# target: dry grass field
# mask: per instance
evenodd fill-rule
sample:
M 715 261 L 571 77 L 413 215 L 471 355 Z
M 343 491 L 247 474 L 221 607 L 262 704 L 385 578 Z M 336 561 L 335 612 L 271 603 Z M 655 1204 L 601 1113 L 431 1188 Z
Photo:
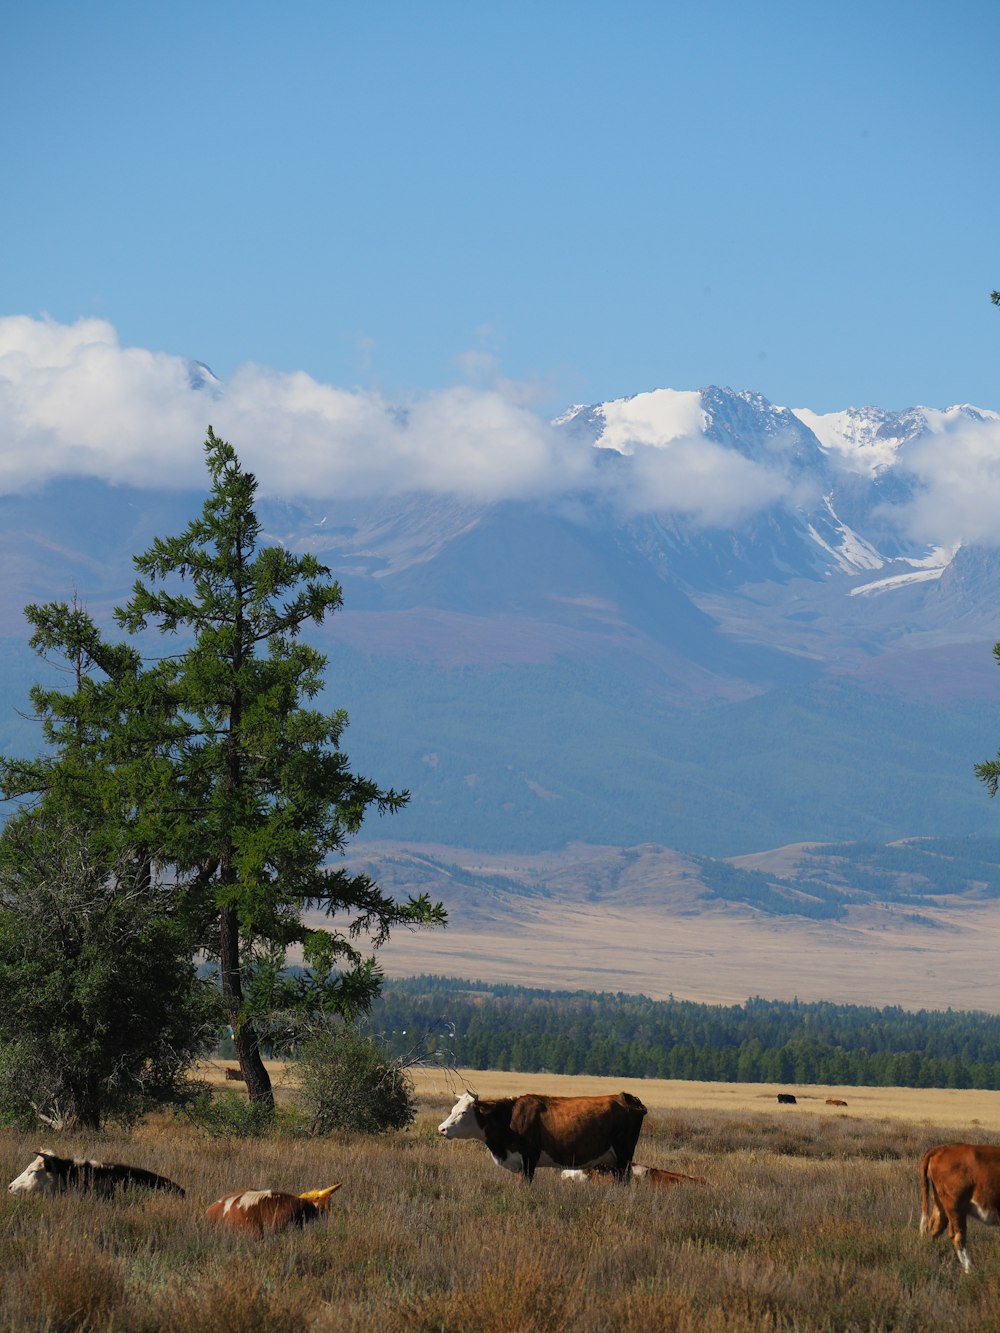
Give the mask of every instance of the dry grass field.
M 457 918 L 445 930 L 397 932 L 380 952 L 380 963 L 390 978 L 429 974 L 552 989 L 622 992 L 722 1004 L 740 1003 L 757 994 L 769 999 L 825 1000 L 863 1005 L 998 1011 L 997 991 L 987 984 L 1000 949 L 1000 914 L 995 903 L 921 909 L 934 928 L 907 921 L 903 912 L 852 911 L 845 922 L 811 921 L 802 917 L 773 918 L 729 905 L 692 912 L 684 905 L 572 903 L 534 899 L 491 920 L 465 925 Z
M 85 1196 L 46 1200 L 0 1195 L 0 1327 L 8 1330 L 228 1333 L 262 1329 L 397 1333 L 665 1333 L 747 1333 L 765 1330 L 986 1330 L 1000 1328 L 1000 1236 L 974 1224 L 970 1236 L 972 1276 L 963 1276 L 947 1242 L 919 1237 L 918 1161 L 926 1146 L 948 1138 L 1000 1138 L 993 1094 L 942 1094 L 846 1089 L 847 1111 L 826 1107 L 811 1088 L 797 1107 L 776 1107 L 773 1089 L 704 1084 L 632 1083 L 650 1107 L 636 1159 L 707 1177 L 707 1183 L 667 1189 L 563 1182 L 554 1171 L 541 1171 L 530 1188 L 494 1166 L 481 1143 L 445 1143 L 434 1132 L 455 1091 L 427 1070 L 420 1074 L 421 1113 L 410 1131 L 382 1139 L 277 1137 L 266 1140 L 208 1139 L 192 1125 L 154 1119 L 129 1134 L 52 1140 L 67 1151 L 148 1166 L 186 1186 L 187 1199 L 130 1194 L 109 1202 Z M 238 1186 L 272 1186 L 298 1191 L 343 1180 L 328 1218 L 303 1231 L 255 1240 L 214 1230 L 202 1215 L 209 1202 Z M 39 1137 L 0 1131 L 0 1168 L 10 1180 L 30 1159 Z M 535 1078 L 462 1072 L 451 1076 L 488 1092 L 529 1090 Z M 615 1080 L 594 1080 L 596 1091 L 619 1085 Z

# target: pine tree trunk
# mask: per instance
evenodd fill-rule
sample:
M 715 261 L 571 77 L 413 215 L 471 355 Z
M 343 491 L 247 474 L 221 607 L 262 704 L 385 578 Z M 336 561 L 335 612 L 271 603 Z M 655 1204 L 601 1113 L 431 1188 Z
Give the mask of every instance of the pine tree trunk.
M 228 1020 L 233 1030 L 236 1052 L 251 1104 L 263 1105 L 273 1112 L 274 1100 L 270 1078 L 261 1058 L 256 1030 L 251 1022 L 241 1017 L 243 995 L 239 959 L 239 940 L 237 915 L 233 908 L 222 908 L 220 916 L 221 937 L 220 944 L 220 965 L 223 1001 Z

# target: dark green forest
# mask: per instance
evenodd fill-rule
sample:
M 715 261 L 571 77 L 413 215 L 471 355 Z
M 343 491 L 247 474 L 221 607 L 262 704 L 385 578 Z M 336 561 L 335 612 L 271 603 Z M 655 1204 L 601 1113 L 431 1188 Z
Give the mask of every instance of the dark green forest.
M 734 1006 L 716 1006 L 673 999 L 662 1001 L 622 993 L 558 992 L 426 976 L 386 983 L 370 1014 L 370 1023 L 396 1057 L 458 1067 L 605 1076 L 673 1078 L 710 1081 L 1000 1089 L 1000 1016 L 976 1012 L 881 1009 L 824 1002 L 776 1001 L 753 998 Z

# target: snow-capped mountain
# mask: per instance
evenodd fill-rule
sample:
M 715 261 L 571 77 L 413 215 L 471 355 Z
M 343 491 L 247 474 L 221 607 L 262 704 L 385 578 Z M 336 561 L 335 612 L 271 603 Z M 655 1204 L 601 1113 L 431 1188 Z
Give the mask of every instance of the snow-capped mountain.
M 845 597 L 869 585 L 886 591 L 937 578 L 956 553 L 956 542 L 918 542 L 908 536 L 902 513 L 917 483 L 905 467 L 906 447 L 912 442 L 954 428 L 959 420 L 979 423 L 1000 417 L 965 405 L 940 411 L 919 407 L 895 414 L 879 408 L 850 409 L 825 415 L 773 405 L 759 394 L 711 387 L 696 393 L 660 390 L 593 406 L 578 405 L 556 420 L 557 427 L 631 460 L 644 449 L 668 453 L 682 445 L 707 451 L 715 445 L 786 482 L 773 505 L 758 509 L 741 524 L 706 522 L 703 515 L 661 514 L 658 521 L 668 544 L 674 546 L 673 570 L 682 572 L 696 598 L 699 587 L 735 589 L 748 584 L 843 576 L 864 582 L 843 589 Z
M 1000 554 L 912 514 L 925 495 L 927 456 L 945 458 L 961 430 L 984 430 L 1000 416 L 969 406 L 896 412 L 867 407 L 826 414 L 776 406 L 755 392 L 712 387 L 697 392 L 665 389 L 567 410 L 553 424 L 558 437 L 590 461 L 572 487 L 527 499 L 473 500 L 442 494 L 259 505 L 267 539 L 319 555 L 343 584 L 345 609 L 317 636 L 331 660 L 330 696 L 352 715 L 349 747 L 362 769 L 415 794 L 391 835 L 472 845 L 552 847 L 573 839 L 626 843 L 644 840 L 724 854 L 802 840 L 957 832 L 990 824 L 971 767 L 1000 743 L 1000 677 L 990 649 L 1000 634 Z M 32 672 L 19 610 L 26 602 L 77 595 L 107 621 L 132 584 L 131 556 L 196 513 L 203 496 L 112 487 L 66 482 L 0 501 L 0 546 L 5 560 L 0 616 L 7 649 L 5 712 L 23 707 Z M 190 363 L 200 390 L 216 398 L 226 391 L 207 368 Z

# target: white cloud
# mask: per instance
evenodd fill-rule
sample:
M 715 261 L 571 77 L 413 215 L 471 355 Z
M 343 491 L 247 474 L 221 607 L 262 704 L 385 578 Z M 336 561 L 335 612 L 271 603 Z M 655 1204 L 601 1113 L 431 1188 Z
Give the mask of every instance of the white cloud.
M 1000 420 L 992 417 L 978 423 L 956 413 L 927 413 L 929 431 L 904 449 L 899 464 L 921 483 L 915 497 L 904 507 L 900 516 L 911 536 L 920 541 L 943 545 L 980 543 L 991 546 L 1000 546 Z
M 203 465 L 199 443 L 204 433 L 205 409 L 188 387 L 186 363 L 182 359 L 133 348 L 121 348 L 113 327 L 99 320 L 82 320 L 71 326 L 19 317 L 0 319 L 0 492 L 17 491 L 59 476 L 87 476 L 142 486 L 196 484 Z
M 139 486 L 203 487 L 202 443 L 208 423 L 235 445 L 243 462 L 259 478 L 262 494 L 289 498 L 382 496 L 420 490 L 486 500 L 571 492 L 601 486 L 628 509 L 672 509 L 705 524 L 725 524 L 790 493 L 781 470 L 762 466 L 705 439 L 699 394 L 663 390 L 607 405 L 602 445 L 633 454 L 626 468 L 600 468 L 599 453 L 586 437 L 556 428 L 533 408 L 528 388 L 499 380 L 429 392 L 401 405 L 373 393 L 324 385 L 303 372 L 283 373 L 252 364 L 243 365 L 216 393 L 192 386 L 189 360 L 120 345 L 115 328 L 99 319 L 61 325 L 49 319 L 0 317 L 0 492 L 16 492 L 57 477 L 84 476 Z M 476 354 L 470 369 L 483 374 L 496 370 L 490 359 Z
M 604 403 L 602 414 L 605 424 L 597 445 L 625 454 L 632 454 L 638 444 L 660 448 L 669 445 L 672 441 L 700 436 L 706 422 L 700 394 L 696 391 L 680 391 L 669 389 L 659 389 Z
M 236 446 L 244 464 L 258 475 L 263 494 L 294 496 L 385 494 L 424 489 L 488 498 L 542 493 L 578 482 L 592 464 L 587 452 L 565 438 L 526 404 L 517 386 L 457 387 L 427 394 L 405 405 L 390 404 L 376 393 L 325 386 L 302 372 L 287 374 L 248 364 L 238 370 L 215 399 L 189 383 L 191 364 L 183 359 L 120 345 L 114 327 L 100 320 L 82 320 L 70 326 L 24 317 L 0 317 L 0 492 L 18 491 L 59 476 L 88 476 L 141 486 L 200 486 L 205 481 L 201 445 L 209 422 Z
M 792 484 L 781 470 L 764 466 L 701 436 L 674 439 L 668 447 L 646 445 L 634 450 L 625 502 L 633 509 L 667 511 L 686 515 L 702 526 L 735 526 L 759 509 L 794 499 Z

